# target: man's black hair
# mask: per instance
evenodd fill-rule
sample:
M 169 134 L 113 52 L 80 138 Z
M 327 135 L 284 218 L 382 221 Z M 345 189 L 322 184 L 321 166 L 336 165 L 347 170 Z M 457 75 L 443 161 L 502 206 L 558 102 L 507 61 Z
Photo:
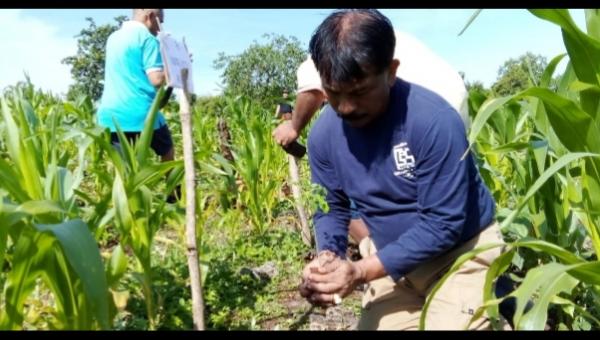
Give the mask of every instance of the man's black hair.
M 368 71 L 378 74 L 386 69 L 390 64 L 393 58 L 396 40 L 392 25 L 389 19 L 375 9 L 347 9 L 333 12 L 318 26 L 309 43 L 309 51 L 317 69 L 327 83 L 349 82 L 355 79 L 363 79 Z

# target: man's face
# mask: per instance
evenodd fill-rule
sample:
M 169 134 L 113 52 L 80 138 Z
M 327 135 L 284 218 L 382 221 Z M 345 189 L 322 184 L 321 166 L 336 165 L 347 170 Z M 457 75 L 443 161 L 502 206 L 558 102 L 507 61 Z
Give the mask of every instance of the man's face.
M 393 60 L 389 68 L 378 74 L 369 71 L 364 78 L 342 83 L 326 83 L 322 78 L 322 84 L 328 98 L 330 104 L 337 114 L 351 126 L 356 128 L 360 128 L 366 126 L 385 111 L 388 106 L 390 88 L 392 87 L 395 81 L 396 70 L 399 64 L 398 60 Z

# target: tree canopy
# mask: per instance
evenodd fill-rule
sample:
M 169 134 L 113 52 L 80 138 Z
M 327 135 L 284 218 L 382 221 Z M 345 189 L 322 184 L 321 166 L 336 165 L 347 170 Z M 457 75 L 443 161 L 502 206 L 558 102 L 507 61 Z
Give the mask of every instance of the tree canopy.
M 266 34 L 262 37 L 269 40 L 265 43 L 254 42 L 240 54 L 227 56 L 222 51 L 214 62 L 215 69 L 223 69 L 222 78 L 225 94 L 242 95 L 265 104 L 274 104 L 281 96 L 284 89 L 293 90 L 296 86 L 296 69 L 306 57 L 306 51 L 302 48 L 299 40 L 295 36 L 287 37 L 275 34 Z
M 528 52 L 515 59 L 512 58 L 508 60 L 499 68 L 497 80 L 492 86 L 492 90 L 496 95 L 501 96 L 511 95 L 526 89 L 539 81 L 547 64 L 546 58 L 540 55 L 535 55 L 530 52 Z
M 88 27 L 81 30 L 77 38 L 78 49 L 76 55 L 67 57 L 62 60 L 62 63 L 71 66 L 71 74 L 75 84 L 70 85 L 67 95 L 67 99 L 72 100 L 76 99 L 79 95 L 86 95 L 94 100 L 98 100 L 102 96 L 104 75 L 106 42 L 109 36 L 121 26 L 122 22 L 127 20 L 127 16 L 114 17 L 115 23 L 98 26 L 91 17 L 85 18 L 88 23 Z

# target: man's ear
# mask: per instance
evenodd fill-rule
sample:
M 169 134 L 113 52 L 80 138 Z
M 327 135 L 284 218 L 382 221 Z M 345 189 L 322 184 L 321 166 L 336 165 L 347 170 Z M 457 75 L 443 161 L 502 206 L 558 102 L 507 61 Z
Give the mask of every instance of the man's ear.
M 388 82 L 390 87 L 394 85 L 396 77 L 397 70 L 400 64 L 400 61 L 397 59 L 393 59 L 389 67 L 388 72 Z
M 154 24 L 156 16 L 156 14 L 152 11 L 148 11 L 146 12 L 148 21 L 152 23 L 153 24 Z

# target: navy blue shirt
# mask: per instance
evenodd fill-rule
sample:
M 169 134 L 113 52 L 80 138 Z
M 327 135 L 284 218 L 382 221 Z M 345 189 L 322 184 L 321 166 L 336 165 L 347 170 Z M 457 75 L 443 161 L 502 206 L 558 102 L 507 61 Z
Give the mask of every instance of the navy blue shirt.
M 495 211 L 493 199 L 480 177 L 471 154 L 462 159 L 468 146 L 464 125 L 458 113 L 439 95 L 420 86 L 397 79 L 390 92 L 388 110 L 364 128 L 353 128 L 341 119 L 329 104 L 323 111 L 310 132 L 308 143 L 309 159 L 313 181 L 327 189 L 328 212 L 317 211 L 314 217 L 318 250 L 329 249 L 344 257 L 347 245 L 348 225 L 350 219 L 349 198 L 355 201 L 359 213 L 369 229 L 370 235 L 378 250 L 377 254 L 390 277 L 397 280 L 428 260 L 432 259 L 472 238 L 493 222 Z

